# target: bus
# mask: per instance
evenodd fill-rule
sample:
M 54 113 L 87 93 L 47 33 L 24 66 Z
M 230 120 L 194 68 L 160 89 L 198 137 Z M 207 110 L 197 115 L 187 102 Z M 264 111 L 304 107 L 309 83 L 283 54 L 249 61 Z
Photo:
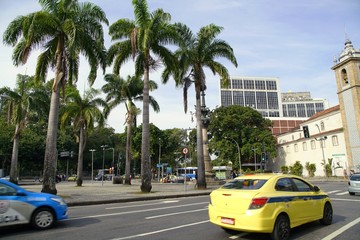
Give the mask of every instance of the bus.
M 195 180 L 197 173 L 197 167 L 187 167 L 185 168 L 178 168 L 177 171 L 177 175 L 180 176 L 184 176 L 186 170 L 186 174 L 191 180 Z

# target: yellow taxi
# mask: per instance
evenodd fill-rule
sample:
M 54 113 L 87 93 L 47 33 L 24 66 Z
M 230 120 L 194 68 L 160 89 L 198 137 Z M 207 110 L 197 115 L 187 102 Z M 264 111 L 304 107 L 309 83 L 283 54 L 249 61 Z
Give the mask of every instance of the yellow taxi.
M 258 174 L 243 175 L 229 181 L 221 187 L 210 194 L 210 202 L 208 211 L 210 222 L 223 228 L 226 232 L 233 233 L 237 231 L 251 232 L 270 233 L 272 238 L 278 240 L 285 240 L 289 238 L 291 228 L 310 222 L 318 220 L 325 225 L 331 225 L 333 216 L 333 210 L 331 201 L 327 194 L 304 179 L 295 175 L 285 174 L 264 173 Z

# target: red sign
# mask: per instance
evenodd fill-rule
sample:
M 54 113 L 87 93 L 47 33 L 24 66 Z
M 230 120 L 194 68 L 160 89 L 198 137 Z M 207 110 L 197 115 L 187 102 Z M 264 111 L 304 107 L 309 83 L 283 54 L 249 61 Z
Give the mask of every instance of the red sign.
M 182 153 L 186 155 L 187 153 L 188 155 L 188 148 L 183 148 L 182 151 Z

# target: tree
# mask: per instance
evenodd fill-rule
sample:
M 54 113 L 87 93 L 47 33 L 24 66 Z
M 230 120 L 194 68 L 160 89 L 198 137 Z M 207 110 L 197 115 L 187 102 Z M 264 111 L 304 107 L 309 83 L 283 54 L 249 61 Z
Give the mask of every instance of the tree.
M 48 100 L 46 95 L 41 91 L 37 91 L 31 87 L 31 82 L 34 79 L 28 76 L 19 74 L 17 77 L 17 87 L 13 90 L 7 87 L 0 88 L 0 95 L 6 96 L 4 102 L 7 106 L 7 114 L 8 121 L 15 124 L 15 130 L 12 138 L 13 146 L 11 159 L 10 174 L 10 181 L 17 184 L 19 175 L 18 166 L 18 157 L 19 151 L 20 137 L 22 133 L 28 122 L 28 117 L 31 111 L 36 109 L 41 112 L 41 107 L 45 105 Z
M 140 113 L 139 109 L 135 105 L 134 101 L 142 101 L 143 97 L 143 93 L 144 83 L 140 77 L 134 76 L 128 76 L 127 80 L 120 78 L 119 75 L 111 74 L 107 74 L 105 77 L 105 81 L 107 82 L 102 89 L 107 95 L 106 100 L 109 104 L 109 110 L 111 110 L 115 107 L 121 103 L 125 103 L 126 111 L 126 130 L 127 134 L 126 145 L 125 184 L 131 185 L 130 176 L 130 166 L 132 157 L 131 152 L 131 144 L 132 126 L 136 126 L 136 116 Z M 151 105 L 156 112 L 159 112 L 160 108 L 157 102 L 153 97 L 149 96 L 149 101 Z M 149 81 L 150 90 L 154 90 L 157 89 L 157 84 L 153 81 Z
M 61 124 L 63 127 L 71 122 L 73 125 L 75 134 L 77 138 L 79 144 L 78 155 L 77 178 L 77 186 L 82 186 L 83 178 L 83 155 L 87 140 L 87 134 L 94 129 L 96 123 L 99 127 L 103 126 L 105 118 L 102 111 L 99 107 L 107 108 L 107 104 L 103 99 L 95 97 L 101 92 L 97 90 L 92 88 L 85 92 L 83 99 L 79 93 L 76 89 L 75 89 L 66 96 L 66 103 L 61 109 Z
M 150 192 L 152 187 L 151 180 L 150 141 L 149 104 L 149 78 L 151 69 L 155 69 L 160 65 L 154 57 L 157 55 L 165 66 L 170 65 L 175 69 L 175 63 L 171 51 L 166 48 L 165 45 L 178 42 L 178 36 L 170 22 L 171 18 L 170 14 L 165 12 L 159 8 L 150 14 L 146 0 L 132 0 L 134 8 L 135 21 L 127 19 L 121 19 L 117 21 L 110 26 L 109 33 L 113 41 L 117 40 L 118 42 L 114 44 L 109 48 L 108 57 L 110 65 L 114 61 L 113 73 L 119 74 L 120 68 L 126 61 L 132 57 L 135 62 L 135 69 L 136 75 L 143 75 L 144 88 L 143 89 L 143 107 L 142 111 L 143 115 L 142 134 L 141 167 L 141 192 Z
M 254 153 L 252 149 L 256 149 L 258 155 L 263 151 L 268 153 L 270 157 L 276 156 L 276 148 L 275 146 L 276 142 L 270 131 L 272 124 L 270 120 L 263 118 L 259 112 L 251 108 L 237 105 L 231 105 L 233 106 L 220 107 L 212 111 L 210 115 L 209 133 L 212 137 L 209 145 L 212 152 L 218 151 L 220 158 L 228 160 L 229 159 L 233 159 L 233 167 L 238 168 L 238 153 L 236 144 L 228 139 L 234 139 L 239 145 L 242 163 L 252 163 L 256 159 L 252 159 Z
M 173 75 L 177 84 L 183 84 L 184 94 L 184 106 L 185 114 L 187 111 L 187 92 L 192 83 L 195 83 L 196 106 L 197 141 L 197 160 L 198 170 L 197 185 L 199 189 L 205 189 L 206 187 L 203 148 L 202 126 L 201 115 L 201 103 L 200 96 L 201 92 L 206 90 L 206 84 L 204 67 L 206 67 L 210 69 L 214 75 L 219 73 L 221 84 L 227 86 L 229 79 L 229 75 L 226 67 L 214 59 L 221 57 L 227 59 L 237 67 L 237 62 L 232 49 L 228 43 L 222 40 L 216 38 L 221 32 L 223 28 L 212 24 L 202 27 L 195 36 L 186 25 L 180 23 L 174 24 L 183 41 L 179 48 L 175 53 L 178 58 L 179 66 L 177 69 L 166 68 L 163 75 L 164 83 L 168 80 L 170 75 Z
M 55 78 L 52 88 L 44 162 L 44 168 L 42 192 L 57 194 L 55 181 L 57 154 L 57 141 L 60 95 L 60 89 L 64 89 L 66 84 L 71 85 L 77 81 L 79 70 L 79 61 L 80 53 L 86 56 L 91 68 L 88 79 L 91 85 L 95 81 L 97 69 L 101 64 L 105 72 L 106 59 L 103 35 L 103 30 L 102 23 L 108 24 L 105 14 L 99 7 L 91 3 L 80 3 L 76 0 L 39 0 L 42 10 L 18 17 L 9 24 L 3 36 L 3 42 L 14 47 L 12 59 L 15 65 L 25 64 L 32 50 L 38 48 L 43 49 L 42 53 L 38 56 L 35 78 L 39 81 L 44 81 L 49 68 L 55 69 Z

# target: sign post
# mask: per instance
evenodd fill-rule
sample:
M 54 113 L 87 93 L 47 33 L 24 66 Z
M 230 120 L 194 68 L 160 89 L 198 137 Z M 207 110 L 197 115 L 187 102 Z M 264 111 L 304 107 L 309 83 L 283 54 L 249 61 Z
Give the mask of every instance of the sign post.
M 185 173 L 184 178 L 184 191 L 186 191 L 186 179 L 187 175 L 186 172 L 187 174 L 186 167 L 186 157 L 188 153 L 188 147 L 187 149 L 186 147 L 182 149 L 182 153 L 184 154 L 184 164 L 185 162 L 184 169 L 184 175 Z

